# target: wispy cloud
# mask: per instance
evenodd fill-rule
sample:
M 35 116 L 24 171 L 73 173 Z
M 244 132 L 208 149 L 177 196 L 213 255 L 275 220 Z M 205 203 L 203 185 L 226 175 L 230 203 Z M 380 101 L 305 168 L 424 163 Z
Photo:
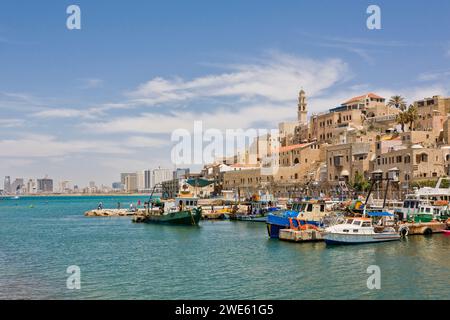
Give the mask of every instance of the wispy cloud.
M 104 82 L 102 79 L 96 78 L 83 78 L 85 79 L 80 79 L 81 84 L 82 82 L 81 88 L 84 89 L 92 89 L 102 87 Z
M 421 81 L 442 81 L 446 80 L 446 78 L 450 77 L 450 70 L 445 70 L 447 71 L 429 72 L 423 73 L 419 75 L 418 80 Z
M 50 157 L 58 157 L 73 154 L 87 153 L 92 154 L 127 154 L 131 152 L 130 150 L 123 148 L 115 141 L 95 140 L 74 140 L 70 139 L 66 140 L 59 140 L 55 137 L 50 135 L 28 134 L 24 136 L 16 139 L 0 139 L 0 157 L 10 158 L 19 157 L 29 158 Z
M 95 115 L 100 113 L 92 110 L 85 110 L 66 108 L 49 108 L 33 113 L 32 117 L 33 116 L 41 119 L 62 118 L 95 118 Z
M 158 77 L 140 85 L 137 89 L 130 92 L 129 97 L 136 103 L 152 106 L 164 103 L 186 101 L 205 98 L 238 98 L 243 100 L 258 99 L 275 102 L 283 102 L 292 100 L 296 95 L 300 87 L 306 87 L 311 95 L 315 95 L 345 79 L 348 74 L 348 65 L 340 59 L 316 60 L 279 53 L 273 53 L 263 61 L 252 64 L 246 64 L 228 65 L 228 72 L 208 75 L 188 80 L 178 77 L 169 79 Z
M 0 128 L 11 128 L 20 127 L 24 125 L 25 121 L 22 119 L 17 119 L 13 118 L 11 119 L 0 119 Z

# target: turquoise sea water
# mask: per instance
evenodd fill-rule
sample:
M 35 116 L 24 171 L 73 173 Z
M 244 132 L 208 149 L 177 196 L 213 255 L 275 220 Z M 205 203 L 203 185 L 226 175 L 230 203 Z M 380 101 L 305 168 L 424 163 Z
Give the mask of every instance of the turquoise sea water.
M 295 244 L 268 239 L 264 223 L 222 221 L 216 222 L 201 222 L 201 227 L 168 226 L 133 224 L 129 218 L 90 218 L 82 216 L 85 211 L 96 207 L 101 200 L 106 207 L 116 207 L 118 200 L 126 207 L 131 202 L 147 200 L 145 196 L 135 197 L 46 197 L 0 200 L 0 299 L 246 299 L 450 299 L 450 238 L 439 234 L 427 237 L 415 236 L 400 242 L 326 248 L 324 243 Z M 67 268 L 70 264 L 81 267 L 81 290 L 70 290 L 66 288 Z M 381 269 L 381 290 L 368 290 L 366 283 L 369 276 L 366 268 L 371 265 L 378 265 Z

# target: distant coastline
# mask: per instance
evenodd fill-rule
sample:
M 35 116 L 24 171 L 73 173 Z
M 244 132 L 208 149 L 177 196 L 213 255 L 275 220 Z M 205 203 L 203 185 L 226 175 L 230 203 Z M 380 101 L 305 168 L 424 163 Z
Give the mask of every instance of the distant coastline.
M 88 197 L 105 196 L 150 196 L 150 194 L 148 193 L 94 193 L 90 194 L 78 193 L 73 193 L 69 194 L 34 194 L 12 195 L 0 195 L 0 198 L 13 198 L 17 196 L 22 197 L 77 197 L 84 196 Z

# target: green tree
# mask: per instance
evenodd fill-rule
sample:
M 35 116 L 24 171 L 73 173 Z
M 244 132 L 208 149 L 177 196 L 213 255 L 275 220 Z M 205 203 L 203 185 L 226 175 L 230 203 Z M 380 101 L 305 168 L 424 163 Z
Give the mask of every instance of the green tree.
M 366 180 L 363 174 L 359 173 L 356 173 L 352 184 L 352 188 L 356 191 L 361 192 L 367 191 L 369 189 L 370 185 L 369 181 Z
M 412 105 L 411 104 L 406 112 L 407 114 L 407 121 L 410 125 L 410 130 L 412 131 L 415 126 L 416 121 L 419 119 L 418 111 L 416 106 Z
M 401 125 L 401 128 L 402 132 L 405 132 L 405 124 L 409 122 L 409 117 L 406 111 L 404 111 L 397 114 L 396 119 L 397 123 Z
M 387 105 L 391 107 L 395 107 L 401 110 L 401 111 L 405 111 L 407 105 L 405 100 L 402 96 L 398 95 L 395 95 L 391 97 L 387 104 Z

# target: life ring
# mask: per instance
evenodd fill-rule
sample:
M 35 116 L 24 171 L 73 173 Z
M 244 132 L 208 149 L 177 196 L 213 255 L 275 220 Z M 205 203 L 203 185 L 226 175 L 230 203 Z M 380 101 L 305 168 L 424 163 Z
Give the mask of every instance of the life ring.
M 409 232 L 409 227 L 405 226 L 401 226 L 399 229 L 399 234 L 403 237 L 404 237 L 408 236 Z

